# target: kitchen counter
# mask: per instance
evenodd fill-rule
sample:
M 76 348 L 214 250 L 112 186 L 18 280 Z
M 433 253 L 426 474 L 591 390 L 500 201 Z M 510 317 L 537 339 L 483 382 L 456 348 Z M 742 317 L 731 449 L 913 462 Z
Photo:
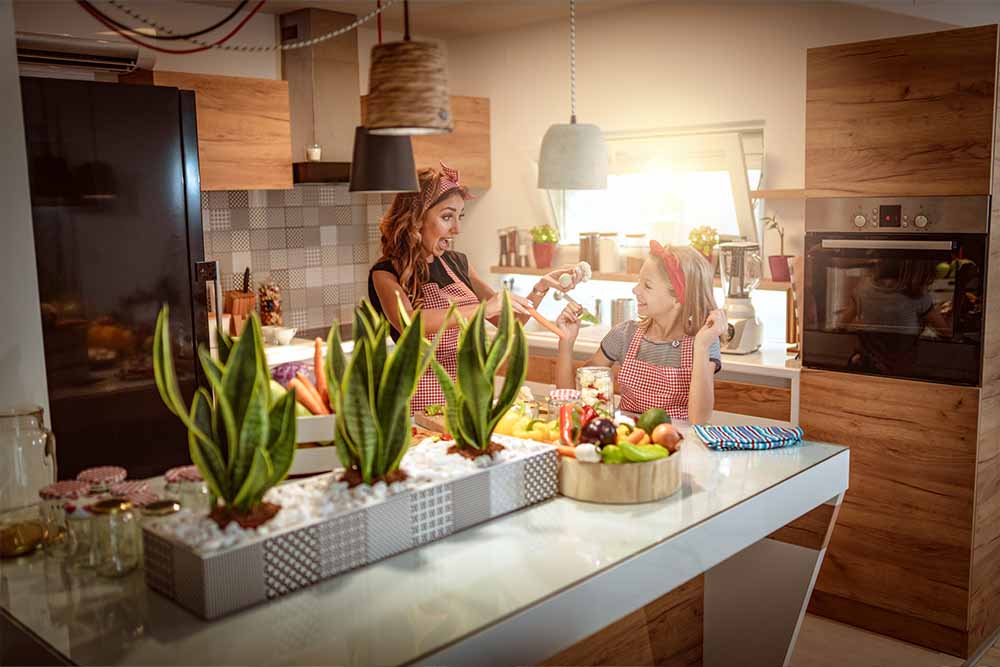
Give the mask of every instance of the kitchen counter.
M 636 506 L 593 505 L 560 497 L 334 578 L 288 596 L 212 622 L 200 620 L 144 586 L 141 571 L 116 581 L 64 570 L 61 562 L 40 554 L 1 563 L 0 605 L 10 633 L 17 626 L 62 658 L 82 665 L 241 664 L 277 665 L 458 664 L 535 664 L 705 572 L 704 665 L 779 664 L 789 652 L 823 553 L 764 538 L 827 501 L 838 502 L 847 486 L 849 452 L 843 447 L 810 442 L 778 451 L 712 452 L 691 435 L 682 449 L 683 484 L 678 493 L 662 501 Z

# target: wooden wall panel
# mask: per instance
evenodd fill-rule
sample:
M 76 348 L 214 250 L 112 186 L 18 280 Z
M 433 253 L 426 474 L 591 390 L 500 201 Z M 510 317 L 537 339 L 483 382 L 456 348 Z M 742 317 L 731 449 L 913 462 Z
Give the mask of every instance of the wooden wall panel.
M 806 154 L 805 183 L 808 196 L 917 195 L 989 195 L 997 39 L 996 25 L 811 49 L 807 51 Z
M 791 412 L 791 389 L 716 379 L 714 388 L 716 410 L 783 421 L 789 421 Z
M 195 91 L 196 103 L 201 190 L 289 189 L 293 187 L 288 83 L 284 81 L 187 73 L 156 70 L 151 73 L 152 84 Z M 123 82 L 150 83 L 150 73 L 140 73 L 131 77 L 122 77 Z
M 769 535 L 767 538 L 803 547 L 819 551 L 823 547 L 830 525 L 831 520 L 837 508 L 833 505 L 822 504 L 806 514 Z
M 976 431 L 979 389 L 803 369 L 801 383 L 801 423 L 808 439 L 837 443 L 851 447 L 851 480 L 815 590 L 840 599 L 828 607 L 847 615 L 834 618 L 889 635 L 900 622 L 886 623 L 885 618 L 910 617 L 965 633 L 968 611 L 969 554 L 972 546 L 973 490 L 976 461 Z M 900 638 L 954 653 L 954 645 L 942 646 L 909 637 Z M 868 607 L 883 610 L 878 614 L 866 614 Z
M 424 135 L 411 137 L 416 168 L 431 167 L 437 169 L 442 161 L 449 166 L 459 170 L 462 183 L 468 187 L 478 189 L 487 189 L 491 186 L 490 98 L 462 96 L 450 96 L 452 114 L 454 118 L 454 131 L 448 134 Z M 361 99 L 361 117 L 364 124 L 367 99 L 364 95 Z

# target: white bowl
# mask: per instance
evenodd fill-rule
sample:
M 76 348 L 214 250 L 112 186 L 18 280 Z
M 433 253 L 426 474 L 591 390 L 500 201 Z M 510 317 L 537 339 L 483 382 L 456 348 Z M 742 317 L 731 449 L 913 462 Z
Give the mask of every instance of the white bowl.
M 285 327 L 274 327 L 274 338 L 278 345 L 288 345 L 294 337 L 297 331 L 297 328 Z

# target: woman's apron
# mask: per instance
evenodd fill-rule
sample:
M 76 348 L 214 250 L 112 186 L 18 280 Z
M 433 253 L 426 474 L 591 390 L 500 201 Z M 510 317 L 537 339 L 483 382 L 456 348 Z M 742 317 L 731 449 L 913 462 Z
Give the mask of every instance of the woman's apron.
M 443 288 L 430 281 L 420 286 L 424 309 L 448 309 L 452 303 L 459 307 L 472 305 L 478 306 L 480 301 L 477 295 L 454 273 L 446 260 L 442 256 L 440 260 L 446 272 L 453 282 Z M 417 389 L 411 401 L 411 413 L 422 411 L 427 405 L 445 404 L 445 397 L 433 368 L 428 368 L 419 380 Z M 457 376 L 457 344 L 459 336 L 459 327 L 451 326 L 443 333 L 435 354 L 436 358 L 453 380 Z
M 689 391 L 692 377 L 694 337 L 685 335 L 681 343 L 681 364 L 680 368 L 661 367 L 639 360 L 637 354 L 648 325 L 640 325 L 633 336 L 621 365 L 617 376 L 621 398 L 619 408 L 624 411 L 640 414 L 651 408 L 663 408 L 672 419 L 687 420 Z

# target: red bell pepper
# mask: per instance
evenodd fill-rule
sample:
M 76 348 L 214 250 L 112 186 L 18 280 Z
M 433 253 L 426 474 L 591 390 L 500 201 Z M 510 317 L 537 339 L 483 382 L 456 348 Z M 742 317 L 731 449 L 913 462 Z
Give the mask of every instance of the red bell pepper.
M 580 424 L 581 428 L 591 421 L 599 416 L 595 409 L 589 405 L 585 405 L 582 409 L 582 416 L 580 420 Z
M 581 427 L 581 423 L 580 416 L 575 406 L 571 404 L 567 404 L 560 407 L 560 436 L 563 443 L 567 446 L 574 447 L 577 443 Z

